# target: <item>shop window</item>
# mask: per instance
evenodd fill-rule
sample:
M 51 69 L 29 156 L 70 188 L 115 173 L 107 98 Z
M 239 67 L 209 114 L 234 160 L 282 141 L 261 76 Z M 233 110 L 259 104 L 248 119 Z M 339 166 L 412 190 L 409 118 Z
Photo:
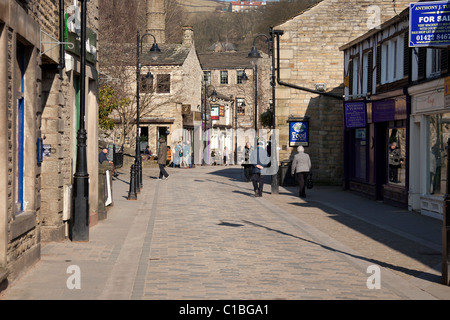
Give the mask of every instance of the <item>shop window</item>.
M 388 155 L 388 182 L 391 184 L 405 186 L 406 172 L 406 127 L 398 127 L 396 128 L 389 128 Z M 402 121 L 400 121 L 400 124 L 403 124 Z
M 446 146 L 447 144 L 447 139 L 450 135 L 450 113 L 438 114 L 429 116 L 429 158 L 428 165 L 430 174 L 428 178 L 429 192 L 430 194 L 439 195 L 443 195 L 446 191 L 447 161 L 446 153 L 447 154 Z
M 354 129 L 354 135 L 352 139 L 352 153 L 354 158 L 353 163 L 352 170 L 351 174 L 352 178 L 363 180 L 366 180 L 366 129 L 364 128 Z

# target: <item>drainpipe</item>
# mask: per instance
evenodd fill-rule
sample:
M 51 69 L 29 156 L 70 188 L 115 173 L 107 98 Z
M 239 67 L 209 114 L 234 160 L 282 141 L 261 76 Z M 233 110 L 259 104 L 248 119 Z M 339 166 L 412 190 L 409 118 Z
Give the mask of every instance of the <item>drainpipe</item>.
M 288 83 L 285 82 L 280 80 L 280 58 L 279 49 L 280 51 L 279 40 L 280 32 L 276 30 L 273 32 L 276 34 L 277 42 L 277 83 L 280 85 L 286 86 L 292 88 L 317 94 L 334 98 L 341 100 L 344 100 L 344 97 L 330 93 L 315 90 L 303 87 Z
M 63 44 L 65 41 L 64 37 L 65 33 L 65 23 L 64 4 L 64 0 L 60 0 L 59 3 L 59 18 L 60 22 L 59 29 L 59 33 L 60 51 L 60 61 L 58 66 L 60 77 L 61 79 L 63 76 L 63 70 L 65 67 L 65 53 L 64 44 Z

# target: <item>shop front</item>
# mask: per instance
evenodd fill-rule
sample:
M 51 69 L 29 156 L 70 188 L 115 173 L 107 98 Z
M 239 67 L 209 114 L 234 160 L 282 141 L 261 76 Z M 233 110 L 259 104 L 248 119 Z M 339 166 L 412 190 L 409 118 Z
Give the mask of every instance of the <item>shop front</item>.
M 411 129 L 411 140 L 415 142 L 410 146 L 411 162 L 409 206 L 411 210 L 419 211 L 423 214 L 437 218 L 442 220 L 442 213 L 444 197 L 447 191 L 446 188 L 447 166 L 448 162 L 447 155 L 447 143 L 450 136 L 450 104 L 448 98 L 450 95 L 445 92 L 445 79 L 441 78 L 432 81 L 411 87 L 409 91 L 411 98 L 412 109 L 410 125 Z
M 408 202 L 408 150 L 407 99 L 402 90 L 399 90 L 376 100 L 348 101 L 344 102 L 345 128 L 345 188 L 365 195 L 374 200 L 379 200 L 396 205 L 406 207 Z

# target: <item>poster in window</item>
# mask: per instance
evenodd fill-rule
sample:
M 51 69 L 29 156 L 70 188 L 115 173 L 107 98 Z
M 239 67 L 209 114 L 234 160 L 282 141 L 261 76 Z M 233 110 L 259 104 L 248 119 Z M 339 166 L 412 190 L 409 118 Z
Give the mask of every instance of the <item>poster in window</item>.
M 299 146 L 303 146 L 308 147 L 309 145 L 309 122 L 307 121 L 293 121 L 289 122 L 289 146 L 292 147 Z

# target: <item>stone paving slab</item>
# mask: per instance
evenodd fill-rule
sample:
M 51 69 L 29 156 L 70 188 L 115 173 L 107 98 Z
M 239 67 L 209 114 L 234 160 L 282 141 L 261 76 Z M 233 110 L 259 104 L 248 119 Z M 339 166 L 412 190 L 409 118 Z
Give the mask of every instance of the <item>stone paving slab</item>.
M 90 241 L 83 243 L 64 242 L 43 244 L 40 262 L 0 294 L 0 300 L 25 299 L 72 300 L 81 299 L 130 300 L 257 300 L 264 299 L 311 300 L 330 300 L 341 299 L 364 300 L 450 299 L 450 289 L 439 284 L 438 266 L 440 245 L 434 233 L 441 231 L 439 221 L 378 203 L 335 188 L 316 187 L 309 191 L 306 199 L 297 199 L 295 187 L 281 188 L 278 195 L 270 194 L 270 184 L 266 185 L 263 198 L 254 198 L 251 183 L 243 182 L 241 167 L 199 167 L 191 169 L 168 169 L 170 180 L 157 180 L 157 168 L 144 168 L 144 186 L 135 202 L 127 200 L 128 187 L 127 174 L 123 173 L 114 183 L 114 206 L 108 210 L 108 218 L 90 229 Z M 381 267 L 381 289 L 367 289 L 367 268 L 375 264 Z M 68 289 L 66 283 L 69 276 L 67 268 L 74 265 L 79 266 L 81 273 L 81 289 Z

